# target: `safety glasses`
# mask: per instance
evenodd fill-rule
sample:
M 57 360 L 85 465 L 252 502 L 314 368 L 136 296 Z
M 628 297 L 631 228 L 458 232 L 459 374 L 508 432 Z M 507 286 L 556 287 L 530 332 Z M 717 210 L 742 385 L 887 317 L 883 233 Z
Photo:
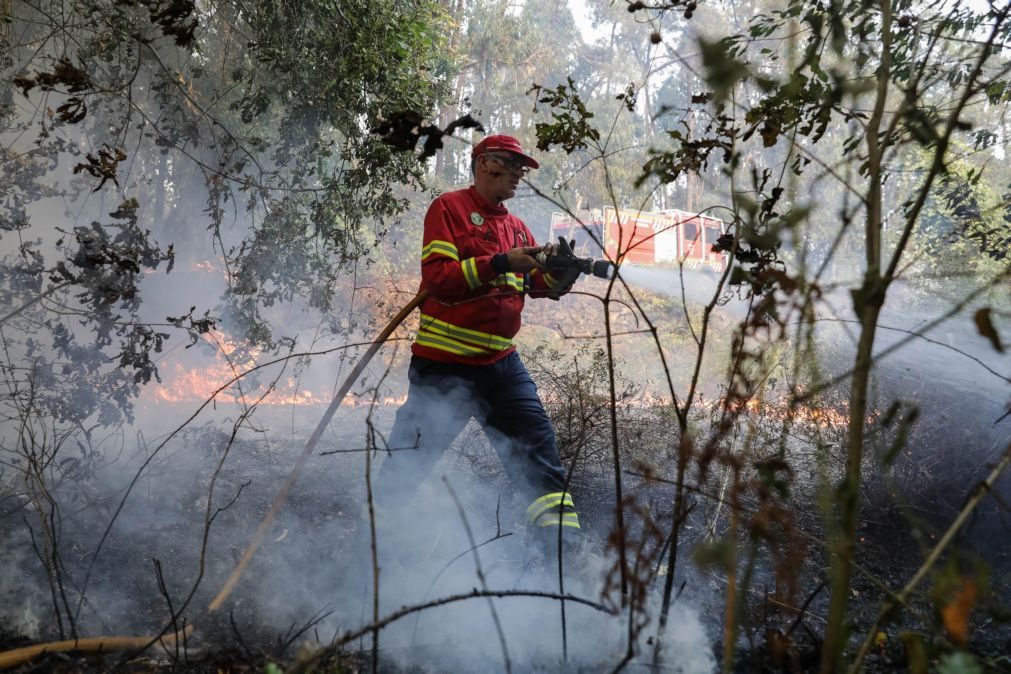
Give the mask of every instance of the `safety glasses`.
M 488 158 L 496 160 L 500 164 L 511 172 L 523 176 L 527 175 L 531 168 L 525 164 L 523 160 L 513 156 L 493 153 L 487 153 Z

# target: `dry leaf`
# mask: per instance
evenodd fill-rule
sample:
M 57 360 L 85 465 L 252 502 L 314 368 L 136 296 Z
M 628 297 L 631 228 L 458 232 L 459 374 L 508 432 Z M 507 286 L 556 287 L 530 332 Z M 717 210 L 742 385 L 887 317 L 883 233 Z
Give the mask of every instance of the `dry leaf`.
M 964 646 L 968 640 L 969 618 L 973 607 L 977 598 L 978 590 L 976 583 L 972 578 L 963 577 L 962 585 L 953 595 L 947 605 L 942 608 L 942 617 L 945 628 L 952 642 L 959 646 Z

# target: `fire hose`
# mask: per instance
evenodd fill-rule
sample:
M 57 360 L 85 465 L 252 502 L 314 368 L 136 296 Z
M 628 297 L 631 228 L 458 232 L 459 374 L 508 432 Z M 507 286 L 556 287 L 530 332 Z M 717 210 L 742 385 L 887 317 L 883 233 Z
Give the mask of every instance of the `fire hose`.
M 135 637 L 100 637 L 68 640 L 34 645 L 0 652 L 0 670 L 16 666 L 48 652 L 79 651 L 90 653 L 99 653 L 122 650 L 142 649 L 154 643 L 161 643 L 166 646 L 173 644 L 189 635 L 193 630 L 193 626 L 189 625 L 185 629 L 170 635 Z
M 344 397 L 380 348 L 400 325 L 428 296 L 428 291 L 422 289 L 400 311 L 371 343 L 368 349 L 337 391 L 253 536 L 242 557 L 220 591 L 208 605 L 208 614 L 215 612 L 234 590 L 250 561 L 262 543 L 309 456 L 313 451 Z M 188 636 L 193 630 L 192 623 L 184 630 L 171 635 L 139 637 L 101 637 L 53 642 L 0 652 L 0 669 L 10 668 L 48 652 L 64 651 L 105 652 L 112 650 L 142 649 L 154 643 L 173 643 Z M 536 260 L 548 270 L 558 274 L 558 288 L 567 288 L 581 273 L 608 279 L 612 268 L 609 261 L 575 257 L 573 251 L 574 243 L 559 237 L 559 244 L 536 255 Z

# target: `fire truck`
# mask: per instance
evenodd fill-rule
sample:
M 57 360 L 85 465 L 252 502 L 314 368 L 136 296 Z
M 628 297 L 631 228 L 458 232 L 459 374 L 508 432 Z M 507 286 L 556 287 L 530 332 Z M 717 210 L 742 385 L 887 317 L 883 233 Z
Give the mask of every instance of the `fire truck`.
M 711 250 L 717 238 L 727 230 L 725 224 L 718 218 L 677 210 L 651 212 L 608 207 L 601 209 L 576 210 L 574 218 L 567 213 L 554 212 L 551 219 L 551 241 L 561 236 L 576 241 L 574 251 L 581 256 L 598 257 L 605 253 L 608 259 L 616 261 L 621 253 L 623 263 L 646 266 L 683 264 L 686 268 L 699 268 L 722 272 L 727 264 L 726 254 Z

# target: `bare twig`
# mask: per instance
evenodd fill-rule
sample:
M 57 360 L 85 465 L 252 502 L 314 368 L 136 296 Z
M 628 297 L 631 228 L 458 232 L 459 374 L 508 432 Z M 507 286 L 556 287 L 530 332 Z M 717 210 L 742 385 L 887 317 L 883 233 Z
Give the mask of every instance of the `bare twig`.
M 231 629 L 233 634 L 236 638 L 240 646 L 250 660 L 254 660 L 254 655 L 246 643 L 235 621 L 234 610 L 229 610 L 229 620 Z
M 179 633 L 178 619 L 178 615 L 173 608 L 171 596 L 166 585 L 160 560 L 156 559 L 152 559 L 154 567 L 159 592 L 165 600 L 170 618 L 169 623 L 174 633 Z M 175 659 L 178 660 L 179 654 L 179 644 L 177 640 L 174 644 L 175 652 Z
M 474 559 L 476 573 L 481 585 L 482 591 L 488 594 L 488 587 L 475 540 L 464 508 L 455 491 L 444 476 L 443 481 L 456 505 L 469 541 Z M 488 605 L 499 640 L 503 656 L 505 668 L 507 673 L 512 671 L 511 661 L 504 632 L 496 609 L 492 597 L 488 595 Z
M 312 452 L 347 392 L 381 346 L 406 317 L 418 306 L 428 293 L 421 291 L 401 310 L 373 342 L 335 395 L 310 438 L 285 482 L 282 486 L 239 563 L 233 571 L 223 588 L 211 603 L 208 610 L 212 612 L 218 608 L 233 590 L 249 561 L 262 543 L 273 520 L 285 501 L 306 460 Z
M 788 637 L 795 631 L 802 621 L 803 617 L 807 614 L 807 610 L 811 603 L 815 598 L 827 585 L 827 580 L 822 580 L 815 589 L 815 590 L 811 592 L 805 601 L 799 609 L 796 609 L 797 613 L 797 617 L 788 629 L 786 630 L 785 635 Z
M 278 639 L 278 649 L 276 652 L 277 657 L 282 657 L 287 650 L 295 641 L 309 630 L 313 628 L 331 615 L 334 611 L 323 608 L 318 611 L 313 615 L 300 627 L 296 628 L 294 622 L 289 628 L 284 637 Z
M 312 671 L 310 666 L 338 650 L 344 645 L 377 629 L 381 629 L 405 617 L 421 611 L 461 601 L 480 598 L 500 598 L 521 597 L 563 600 L 587 606 L 608 615 L 615 615 L 614 611 L 600 603 L 570 594 L 563 595 L 551 592 L 519 590 L 481 591 L 475 589 L 470 592 L 447 596 L 425 603 L 402 608 L 375 623 L 347 632 L 332 643 L 301 663 L 294 671 L 299 672 Z

